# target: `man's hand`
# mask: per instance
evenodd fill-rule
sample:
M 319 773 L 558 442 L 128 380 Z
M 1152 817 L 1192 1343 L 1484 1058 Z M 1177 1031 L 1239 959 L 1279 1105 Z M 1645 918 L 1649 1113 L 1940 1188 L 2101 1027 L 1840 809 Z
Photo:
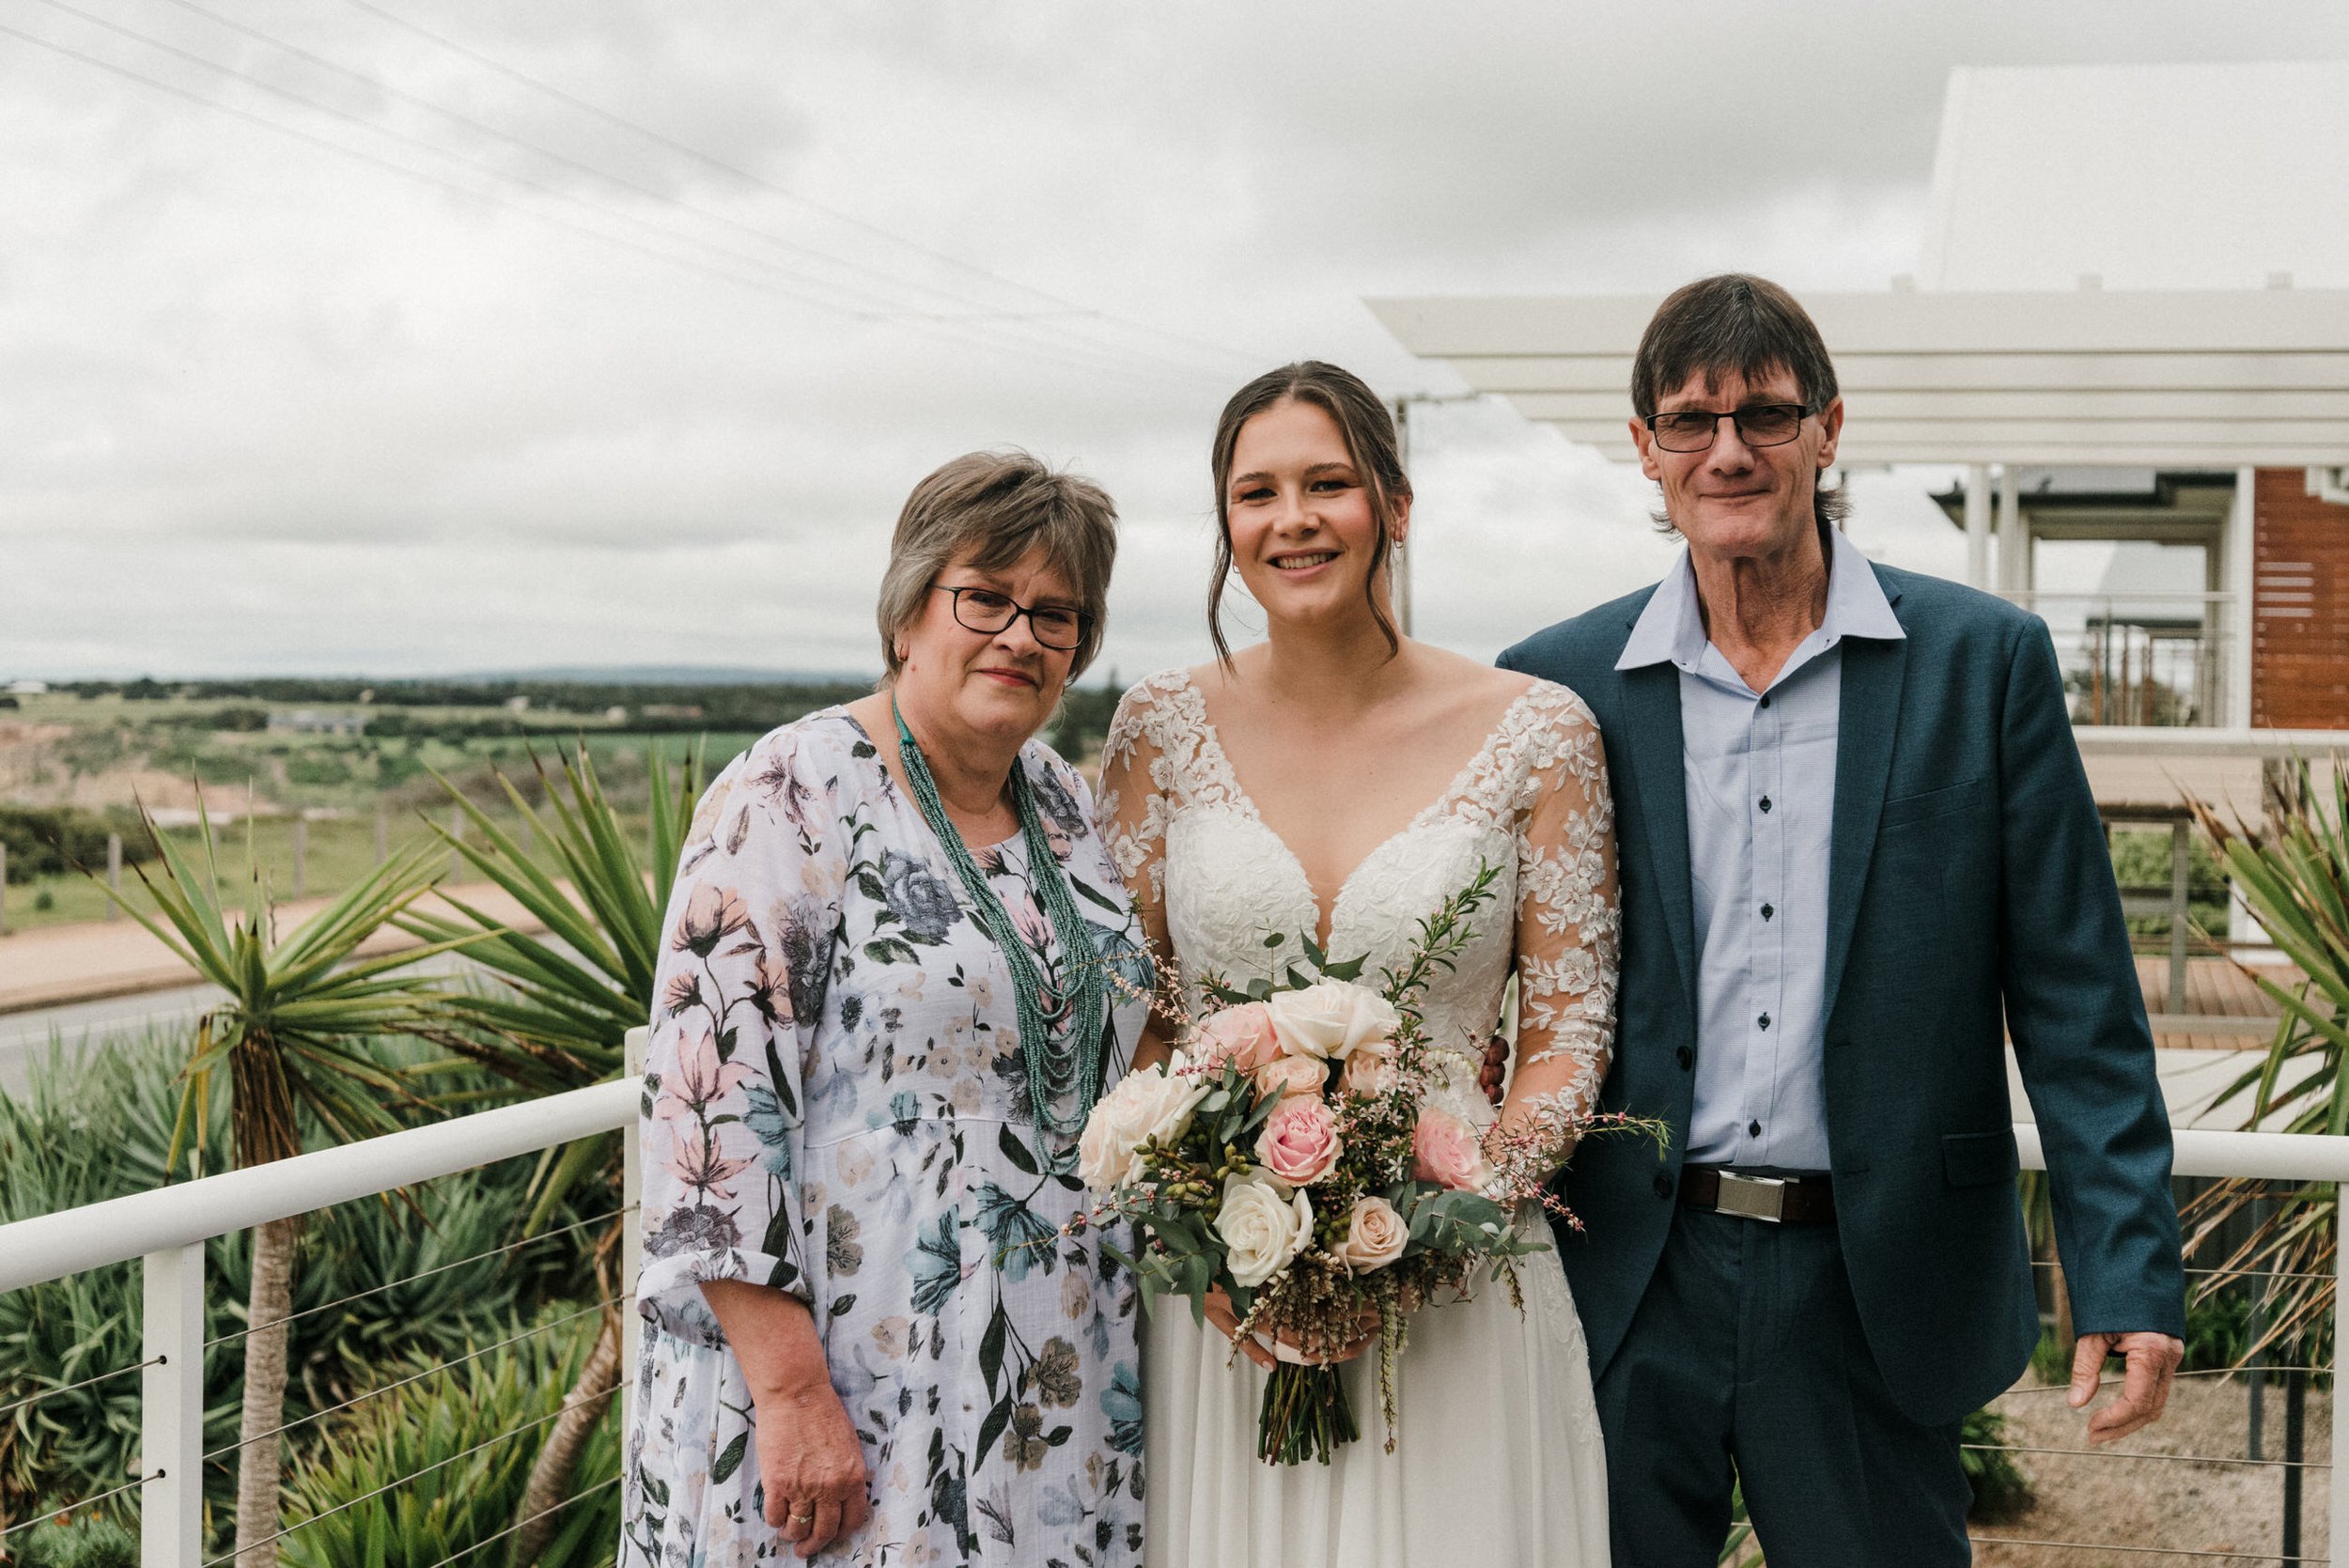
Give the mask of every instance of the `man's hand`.
M 2181 1340 L 2154 1331 L 2084 1334 L 2077 1341 L 2073 1379 L 2067 1401 L 2074 1409 L 2083 1408 L 2094 1399 L 2104 1364 L 2109 1353 L 2118 1350 L 2126 1359 L 2121 1397 L 2092 1414 L 2087 1432 L 2092 1446 L 2123 1438 L 2151 1424 L 2162 1415 L 2186 1347 Z

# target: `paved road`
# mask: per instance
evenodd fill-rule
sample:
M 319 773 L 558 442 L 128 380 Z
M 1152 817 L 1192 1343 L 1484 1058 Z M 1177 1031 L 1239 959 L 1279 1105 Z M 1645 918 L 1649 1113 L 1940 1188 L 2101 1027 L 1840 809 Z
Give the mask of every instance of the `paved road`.
M 193 986 L 171 990 L 144 993 L 0 1017 L 0 1094 L 21 1094 L 28 1082 L 31 1067 L 54 1040 L 70 1052 L 79 1049 L 92 1037 L 134 1032 L 147 1026 L 185 1025 L 226 995 L 212 986 Z
M 27 1086 L 32 1066 L 55 1042 L 70 1053 L 83 1048 L 90 1040 L 191 1024 L 202 1012 L 224 999 L 226 993 L 209 986 L 191 986 L 0 1015 L 0 1094 L 17 1094 Z M 472 967 L 453 955 L 444 955 L 419 966 L 429 971 L 447 973 Z

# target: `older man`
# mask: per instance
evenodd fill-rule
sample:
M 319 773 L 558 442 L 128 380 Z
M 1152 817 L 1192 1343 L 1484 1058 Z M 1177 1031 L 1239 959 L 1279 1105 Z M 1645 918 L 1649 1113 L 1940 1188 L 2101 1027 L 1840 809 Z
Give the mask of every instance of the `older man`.
M 1624 918 L 1623 1020 L 1604 1104 L 1670 1123 L 1668 1159 L 1627 1141 L 1595 1142 L 1579 1155 L 1565 1194 L 1589 1228 L 1558 1237 L 1589 1339 L 1607 1436 L 1617 1568 L 1713 1568 L 1738 1483 L 1771 1568 L 1912 1568 L 1969 1560 L 1958 1423 L 2018 1377 L 2039 1335 L 2003 1057 L 2011 1034 L 2044 1140 L 2078 1343 L 2071 1403 L 2091 1403 L 2108 1355 L 2125 1358 L 2120 1395 L 2088 1419 L 2091 1440 L 2121 1437 L 2158 1417 L 2183 1350 L 2183 1289 L 2167 1127 L 2144 1011 L 2097 815 L 2072 737 L 2058 664 L 2045 624 L 1998 599 L 1928 577 L 1873 566 L 1835 527 L 1843 499 L 1822 486 L 1845 414 L 1825 344 L 1798 303 L 1766 280 L 1728 274 L 1684 287 L 1658 308 L 1634 361 L 1632 437 L 1688 551 L 1661 583 L 1527 638 L 1501 662 L 1574 687 L 1600 718 L 1616 791 Z

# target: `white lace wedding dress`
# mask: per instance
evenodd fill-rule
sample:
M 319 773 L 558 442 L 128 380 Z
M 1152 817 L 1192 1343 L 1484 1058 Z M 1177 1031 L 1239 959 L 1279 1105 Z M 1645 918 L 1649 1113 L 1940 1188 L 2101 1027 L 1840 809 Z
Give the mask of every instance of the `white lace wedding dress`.
M 1521 1261 L 1522 1313 L 1501 1281 L 1416 1315 L 1399 1366 L 1396 1448 L 1386 1453 L 1374 1358 L 1349 1363 L 1346 1386 L 1361 1436 L 1326 1466 L 1268 1467 L 1255 1456 L 1263 1374 L 1177 1300 L 1165 1301 L 1144 1329 L 1145 1561 L 1167 1568 L 1603 1568 L 1609 1560 L 1604 1457 L 1581 1327 L 1554 1251 Z M 1431 1040 L 1458 1044 L 1435 1101 L 1485 1124 L 1496 1114 L 1475 1084 L 1480 1044 L 1495 1028 L 1512 967 L 1521 983 L 1519 1060 L 1551 1049 L 1573 1058 L 1572 1093 L 1595 1095 L 1611 1048 L 1617 926 L 1607 846 L 1612 819 L 1595 722 L 1570 691 L 1539 681 L 1517 700 L 1444 794 L 1368 855 L 1345 882 L 1330 913 L 1328 951 L 1337 959 L 1368 955 L 1367 975 L 1403 957 L 1420 922 L 1489 862 L 1499 870 L 1498 894 L 1454 972 L 1439 977 L 1424 1007 Z M 1225 757 L 1196 685 L 1179 670 L 1151 677 L 1127 693 L 1108 736 L 1100 797 L 1103 833 L 1154 936 L 1192 980 L 1208 971 L 1239 983 L 1266 971 L 1266 936 L 1315 931 L 1320 911 L 1300 862 L 1255 810 Z

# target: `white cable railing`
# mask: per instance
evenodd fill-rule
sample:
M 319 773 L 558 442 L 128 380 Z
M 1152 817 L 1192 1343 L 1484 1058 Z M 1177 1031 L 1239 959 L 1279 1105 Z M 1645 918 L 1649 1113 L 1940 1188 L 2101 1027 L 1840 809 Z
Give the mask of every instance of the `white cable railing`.
M 642 1091 L 634 1068 L 643 1048 L 641 1030 L 629 1039 L 630 1073 L 616 1080 L 0 1227 L 0 1294 L 137 1259 L 143 1265 L 143 1359 L 85 1381 L 141 1373 L 141 1455 L 136 1477 L 109 1492 L 73 1501 L 76 1513 L 128 1492 L 139 1494 L 142 1568 L 206 1568 L 203 1538 L 204 1404 L 206 1243 L 217 1237 L 607 1133 L 624 1134 L 623 1210 L 632 1209 L 641 1197 L 636 1128 Z M 633 1293 L 638 1255 L 633 1224 L 624 1227 L 618 1300 Z M 634 1313 L 623 1312 L 623 1368 L 634 1364 Z
M 621 1080 L 0 1227 L 0 1293 L 135 1259 L 146 1269 L 143 1360 L 87 1380 L 141 1373 L 143 1449 L 137 1474 L 106 1497 L 139 1494 L 143 1568 L 205 1568 L 201 1533 L 205 1244 L 213 1237 L 615 1130 L 625 1133 L 624 1206 L 640 1201 L 635 1125 L 642 1092 L 633 1073 Z M 2174 1133 L 2176 1174 L 2306 1183 L 2349 1182 L 2349 1138 L 2186 1129 Z M 2162 1548 L 2139 1541 L 2030 1543 L 2068 1548 L 2275 1562 L 2276 1553 Z M 2329 1514 L 2334 1541 L 2349 1540 L 2349 1467 L 2310 1461 L 2301 1470 L 2330 1469 Z M 2038 1129 L 2025 1123 L 2014 1128 L 2024 1168 L 2045 1169 Z M 2333 1400 L 2333 1452 L 2349 1452 L 2349 1399 Z M 621 1263 L 621 1291 L 632 1291 L 637 1263 L 630 1225 Z M 632 1332 L 620 1365 L 633 1365 Z M 2104 1453 L 2121 1459 L 2180 1457 Z M 78 1509 L 105 1499 L 80 1498 Z

